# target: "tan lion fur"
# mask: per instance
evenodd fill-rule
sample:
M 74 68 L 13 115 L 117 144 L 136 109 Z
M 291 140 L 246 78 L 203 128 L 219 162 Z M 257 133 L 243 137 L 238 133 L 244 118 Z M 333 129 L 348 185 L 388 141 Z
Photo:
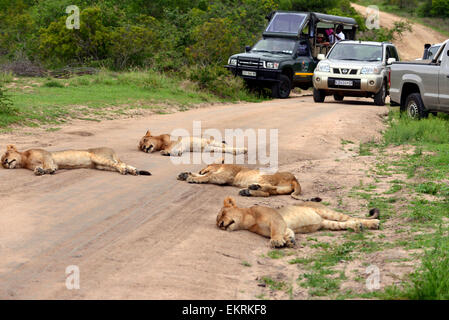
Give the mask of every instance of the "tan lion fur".
M 269 244 L 273 247 L 293 246 L 295 242 L 295 233 L 309 233 L 324 229 L 327 230 L 343 230 L 352 229 L 356 231 L 360 231 L 364 228 L 371 229 L 378 229 L 380 222 L 378 219 L 367 219 L 353 218 L 347 215 L 336 212 L 319 203 L 311 202 L 307 202 L 292 206 L 288 206 L 277 209 L 257 205 L 249 208 L 239 208 L 233 199 L 229 197 L 224 200 L 223 208 L 220 211 L 217 216 L 216 224 L 220 229 L 229 231 L 244 230 L 250 231 L 271 239 Z M 376 217 L 378 217 L 378 211 Z
M 84 150 L 70 150 L 51 152 L 41 149 L 32 149 L 22 152 L 18 151 L 14 145 L 8 145 L 6 152 L 1 158 L 1 164 L 6 169 L 25 168 L 33 171 L 37 175 L 52 174 L 61 169 L 91 168 L 100 170 L 115 171 L 123 174 L 142 175 L 151 175 L 146 171 L 140 171 L 133 167 L 126 164 L 121 161 L 113 150 L 109 148 L 99 148 Z
M 161 155 L 171 156 L 180 156 L 185 152 L 190 152 L 197 151 L 206 152 L 229 153 L 236 155 L 237 154 L 243 154 L 247 152 L 247 148 L 235 148 L 227 146 L 224 142 L 218 142 L 211 138 L 210 139 L 194 137 L 173 137 L 168 134 L 164 134 L 157 136 L 152 136 L 150 131 L 148 130 L 144 137 L 141 138 L 138 148 L 144 152 L 149 153 L 160 151 Z
M 186 172 L 179 174 L 178 180 L 186 181 L 190 183 L 205 183 L 221 185 L 230 185 L 244 189 L 240 191 L 240 195 L 245 196 L 268 197 L 271 195 L 283 195 L 290 194 L 293 198 L 298 199 L 301 192 L 301 187 L 298 181 L 294 175 L 288 172 L 278 172 L 274 174 L 266 174 L 258 170 L 253 170 L 240 165 L 228 164 L 211 164 L 199 172 L 199 174 Z

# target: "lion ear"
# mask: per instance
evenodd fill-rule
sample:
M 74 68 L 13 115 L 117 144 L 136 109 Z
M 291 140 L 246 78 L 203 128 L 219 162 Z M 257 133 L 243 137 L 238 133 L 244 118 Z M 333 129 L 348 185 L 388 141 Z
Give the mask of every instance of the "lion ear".
M 227 197 L 224 201 L 224 207 L 236 207 L 236 204 L 234 199 L 230 197 Z
M 150 137 L 151 135 L 150 129 L 149 131 L 148 129 L 145 135 L 145 136 Z
M 14 145 L 10 144 L 12 145 L 7 145 L 7 151 L 17 151 L 16 147 L 14 146 L 16 145 Z

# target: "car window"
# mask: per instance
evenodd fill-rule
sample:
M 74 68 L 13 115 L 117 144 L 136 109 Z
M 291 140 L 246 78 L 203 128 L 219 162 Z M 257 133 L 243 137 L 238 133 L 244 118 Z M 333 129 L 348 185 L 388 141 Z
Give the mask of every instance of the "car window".
M 251 52 L 266 52 L 277 53 L 292 54 L 296 43 L 293 39 L 273 38 L 267 38 L 261 40 L 252 48 Z
M 397 51 L 395 47 L 392 46 L 390 47 L 391 51 L 391 55 L 392 55 L 391 57 L 396 59 L 396 61 L 400 61 L 400 59 Z
M 433 58 L 437 53 L 441 46 L 433 46 L 429 49 L 428 54 L 428 59 L 433 59 Z
M 443 62 L 442 61 L 444 51 L 445 53 L 446 48 L 443 48 L 440 52 L 440 53 L 437 60 L 438 60 L 439 63 Z M 447 45 L 446 46 L 447 48 Z
M 383 47 L 379 45 L 372 45 L 360 44 L 348 43 L 340 42 L 334 46 L 332 50 L 329 54 L 328 59 L 344 60 L 363 61 L 382 61 L 383 55 Z

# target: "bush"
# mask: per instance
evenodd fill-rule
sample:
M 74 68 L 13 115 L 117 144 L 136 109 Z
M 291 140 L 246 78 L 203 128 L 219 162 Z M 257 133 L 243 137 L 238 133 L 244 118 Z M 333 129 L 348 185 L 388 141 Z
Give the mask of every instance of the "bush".
M 410 22 L 403 20 L 405 21 L 400 21 L 394 22 L 394 28 L 384 28 L 368 30 L 363 32 L 359 35 L 359 40 L 370 41 L 376 41 L 381 42 L 388 41 L 390 42 L 394 40 L 402 38 L 403 33 L 412 31 L 412 26 Z
M 14 107 L 12 102 L 9 97 L 6 93 L 6 89 L 3 88 L 1 82 L 0 84 L 0 114 L 7 115 L 11 115 L 16 113 L 17 111 L 18 110 Z
M 64 88 L 64 85 L 60 82 L 55 80 L 51 80 L 49 81 L 48 81 L 43 85 L 44 87 L 59 88 Z
M 222 98 L 238 100 L 251 100 L 251 95 L 247 90 L 244 82 L 240 77 L 236 77 L 230 74 L 220 65 L 208 66 L 210 67 L 198 66 L 190 68 L 187 72 L 187 77 L 192 81 L 198 84 L 200 88 L 208 91 Z M 253 100 L 257 99 L 254 95 Z

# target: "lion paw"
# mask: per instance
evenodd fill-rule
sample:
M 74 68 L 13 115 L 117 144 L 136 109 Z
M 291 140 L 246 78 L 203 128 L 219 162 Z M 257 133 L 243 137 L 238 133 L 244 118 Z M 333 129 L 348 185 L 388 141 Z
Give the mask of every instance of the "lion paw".
M 249 186 L 248 189 L 251 190 L 260 190 L 261 188 L 262 187 L 258 184 L 253 184 Z
M 270 246 L 273 248 L 281 248 L 285 246 L 286 245 L 286 241 L 282 239 L 271 239 L 270 242 Z
M 251 196 L 251 193 L 249 189 L 242 189 L 241 191 L 240 189 L 239 195 L 242 196 Z
M 44 169 L 40 167 L 36 167 L 34 171 L 34 174 L 38 176 L 46 175 L 44 174 L 46 173 Z
M 191 173 L 189 172 L 183 172 L 179 174 L 177 178 L 177 180 L 186 181 L 188 177 L 189 177 Z
M 160 153 L 161 155 L 166 156 L 170 156 L 170 152 L 165 150 L 161 150 Z

